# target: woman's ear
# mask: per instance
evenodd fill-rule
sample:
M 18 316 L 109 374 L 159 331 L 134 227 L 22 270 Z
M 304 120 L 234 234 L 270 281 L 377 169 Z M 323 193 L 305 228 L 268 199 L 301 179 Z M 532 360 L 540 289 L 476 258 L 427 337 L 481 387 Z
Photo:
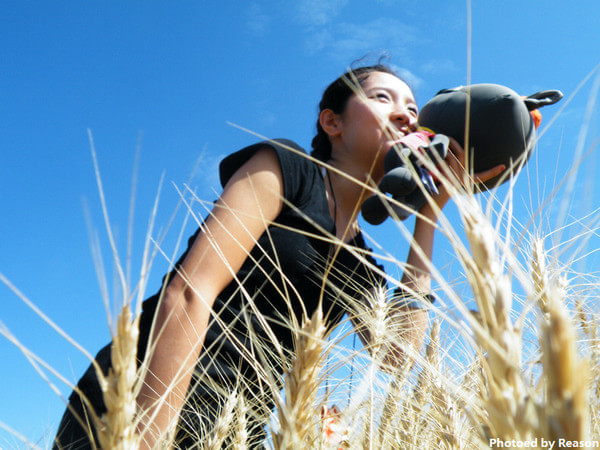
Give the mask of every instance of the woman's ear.
M 319 121 L 321 126 L 327 135 L 331 137 L 335 137 L 341 135 L 341 117 L 330 109 L 324 109 L 319 116 Z

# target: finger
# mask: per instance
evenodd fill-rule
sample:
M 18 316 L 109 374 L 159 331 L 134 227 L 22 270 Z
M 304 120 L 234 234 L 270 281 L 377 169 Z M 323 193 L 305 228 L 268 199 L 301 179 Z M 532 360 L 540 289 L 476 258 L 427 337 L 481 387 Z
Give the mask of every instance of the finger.
M 494 167 L 485 171 L 474 174 L 475 180 L 479 183 L 481 183 L 491 179 L 501 174 L 505 170 L 506 166 L 502 164 Z
M 455 139 L 450 137 L 449 139 L 450 143 L 448 152 L 445 160 L 449 167 L 453 169 L 457 173 L 464 170 L 466 158 L 464 149 Z
M 460 155 L 465 153 L 465 152 L 463 148 L 454 138 L 450 137 L 449 136 L 449 140 L 450 144 L 449 147 L 456 156 Z
M 448 155 L 452 155 L 464 167 L 466 159 L 466 153 L 463 147 L 453 138 L 449 138 L 450 142 Z
M 445 167 L 441 170 L 446 176 L 450 178 L 455 177 L 461 178 L 464 174 L 465 166 L 465 152 L 461 145 L 453 138 L 449 138 L 450 143 L 449 146 L 449 150 L 444 161 L 445 161 Z

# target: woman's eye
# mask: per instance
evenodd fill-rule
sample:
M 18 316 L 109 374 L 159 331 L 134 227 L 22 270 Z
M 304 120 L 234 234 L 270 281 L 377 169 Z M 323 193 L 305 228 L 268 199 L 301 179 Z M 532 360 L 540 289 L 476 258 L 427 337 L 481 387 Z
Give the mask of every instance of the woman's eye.
M 373 97 L 379 100 L 388 102 L 391 101 L 391 97 L 386 93 L 383 92 L 379 93 L 375 93 Z

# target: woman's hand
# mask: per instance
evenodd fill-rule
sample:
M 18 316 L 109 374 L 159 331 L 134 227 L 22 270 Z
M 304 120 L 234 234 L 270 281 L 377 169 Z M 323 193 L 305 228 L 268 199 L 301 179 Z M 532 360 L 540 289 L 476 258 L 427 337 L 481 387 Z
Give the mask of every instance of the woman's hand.
M 505 170 L 505 165 L 499 165 L 487 170 L 470 175 L 467 171 L 466 156 L 466 152 L 456 140 L 450 137 L 450 141 L 449 150 L 444 161 L 444 164 L 440 164 L 440 170 L 444 178 L 453 185 L 456 190 L 461 191 L 467 190 L 473 186 L 482 183 L 495 177 Z M 453 190 L 449 190 L 444 181 L 439 187 L 439 193 L 431 197 L 437 208 L 433 208 L 430 201 L 421 208 L 420 213 L 430 216 L 434 212 L 437 217 L 437 212 L 433 210 L 441 211 L 450 198 Z

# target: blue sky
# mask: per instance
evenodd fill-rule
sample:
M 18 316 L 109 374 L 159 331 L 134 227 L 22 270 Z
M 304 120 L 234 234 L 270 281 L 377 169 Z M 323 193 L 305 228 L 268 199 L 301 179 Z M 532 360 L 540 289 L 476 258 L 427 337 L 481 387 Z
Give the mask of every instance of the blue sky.
M 0 195 L 3 212 L 0 222 L 0 272 L 71 336 L 93 353 L 110 339 L 105 313 L 91 255 L 86 210 L 102 244 L 111 293 L 116 291 L 94 174 L 87 129 L 92 133 L 102 175 L 110 217 L 122 256 L 126 255 L 132 174 L 137 146 L 140 150 L 133 232 L 132 277 L 139 271 L 147 222 L 162 174 L 164 179 L 154 237 L 171 224 L 162 246 L 171 255 L 186 217 L 181 208 L 174 213 L 179 197 L 177 190 L 189 185 L 202 200 L 212 201 L 219 189 L 216 168 L 221 157 L 258 139 L 230 124 L 234 123 L 268 137 L 288 137 L 308 148 L 314 132 L 317 105 L 324 87 L 357 58 L 388 52 L 392 62 L 413 86 L 420 106 L 441 88 L 484 82 L 504 84 L 525 95 L 544 89 L 561 89 L 570 100 L 538 145 L 538 150 L 515 186 L 515 218 L 524 223 L 571 168 L 594 79 L 575 90 L 600 62 L 599 4 L 594 0 L 581 0 L 567 8 L 562 0 L 534 1 L 472 2 L 471 75 L 468 71 L 468 3 L 437 0 L 425 2 L 393 1 L 305 1 L 41 2 L 25 1 L 0 2 L 0 119 Z M 0 342 L 0 421 L 44 448 L 63 412 L 63 404 L 14 346 L 2 338 Z M 70 379 L 76 379 L 87 365 L 86 358 L 66 342 L 4 286 L 0 284 L 0 321 L 26 346 Z M 581 217 L 597 208 L 596 161 L 593 151 L 583 164 L 571 198 L 572 216 Z M 366 231 L 383 240 L 400 260 L 408 248 L 390 224 Z M 598 108 L 592 104 L 583 150 L 589 149 L 599 137 Z M 156 290 L 168 263 L 159 255 L 149 278 L 149 292 Z M 556 208 L 551 205 L 537 219 L 546 230 L 555 229 Z M 441 268 L 452 264 L 452 257 L 441 240 L 436 253 Z M 0 431 L 0 448 L 22 447 L 11 435 Z M 546 124 L 556 115 L 562 104 L 542 110 Z M 578 269 L 596 271 L 593 253 Z M 183 233 L 186 237 L 194 228 L 188 223 Z M 69 389 L 59 384 L 65 396 Z

